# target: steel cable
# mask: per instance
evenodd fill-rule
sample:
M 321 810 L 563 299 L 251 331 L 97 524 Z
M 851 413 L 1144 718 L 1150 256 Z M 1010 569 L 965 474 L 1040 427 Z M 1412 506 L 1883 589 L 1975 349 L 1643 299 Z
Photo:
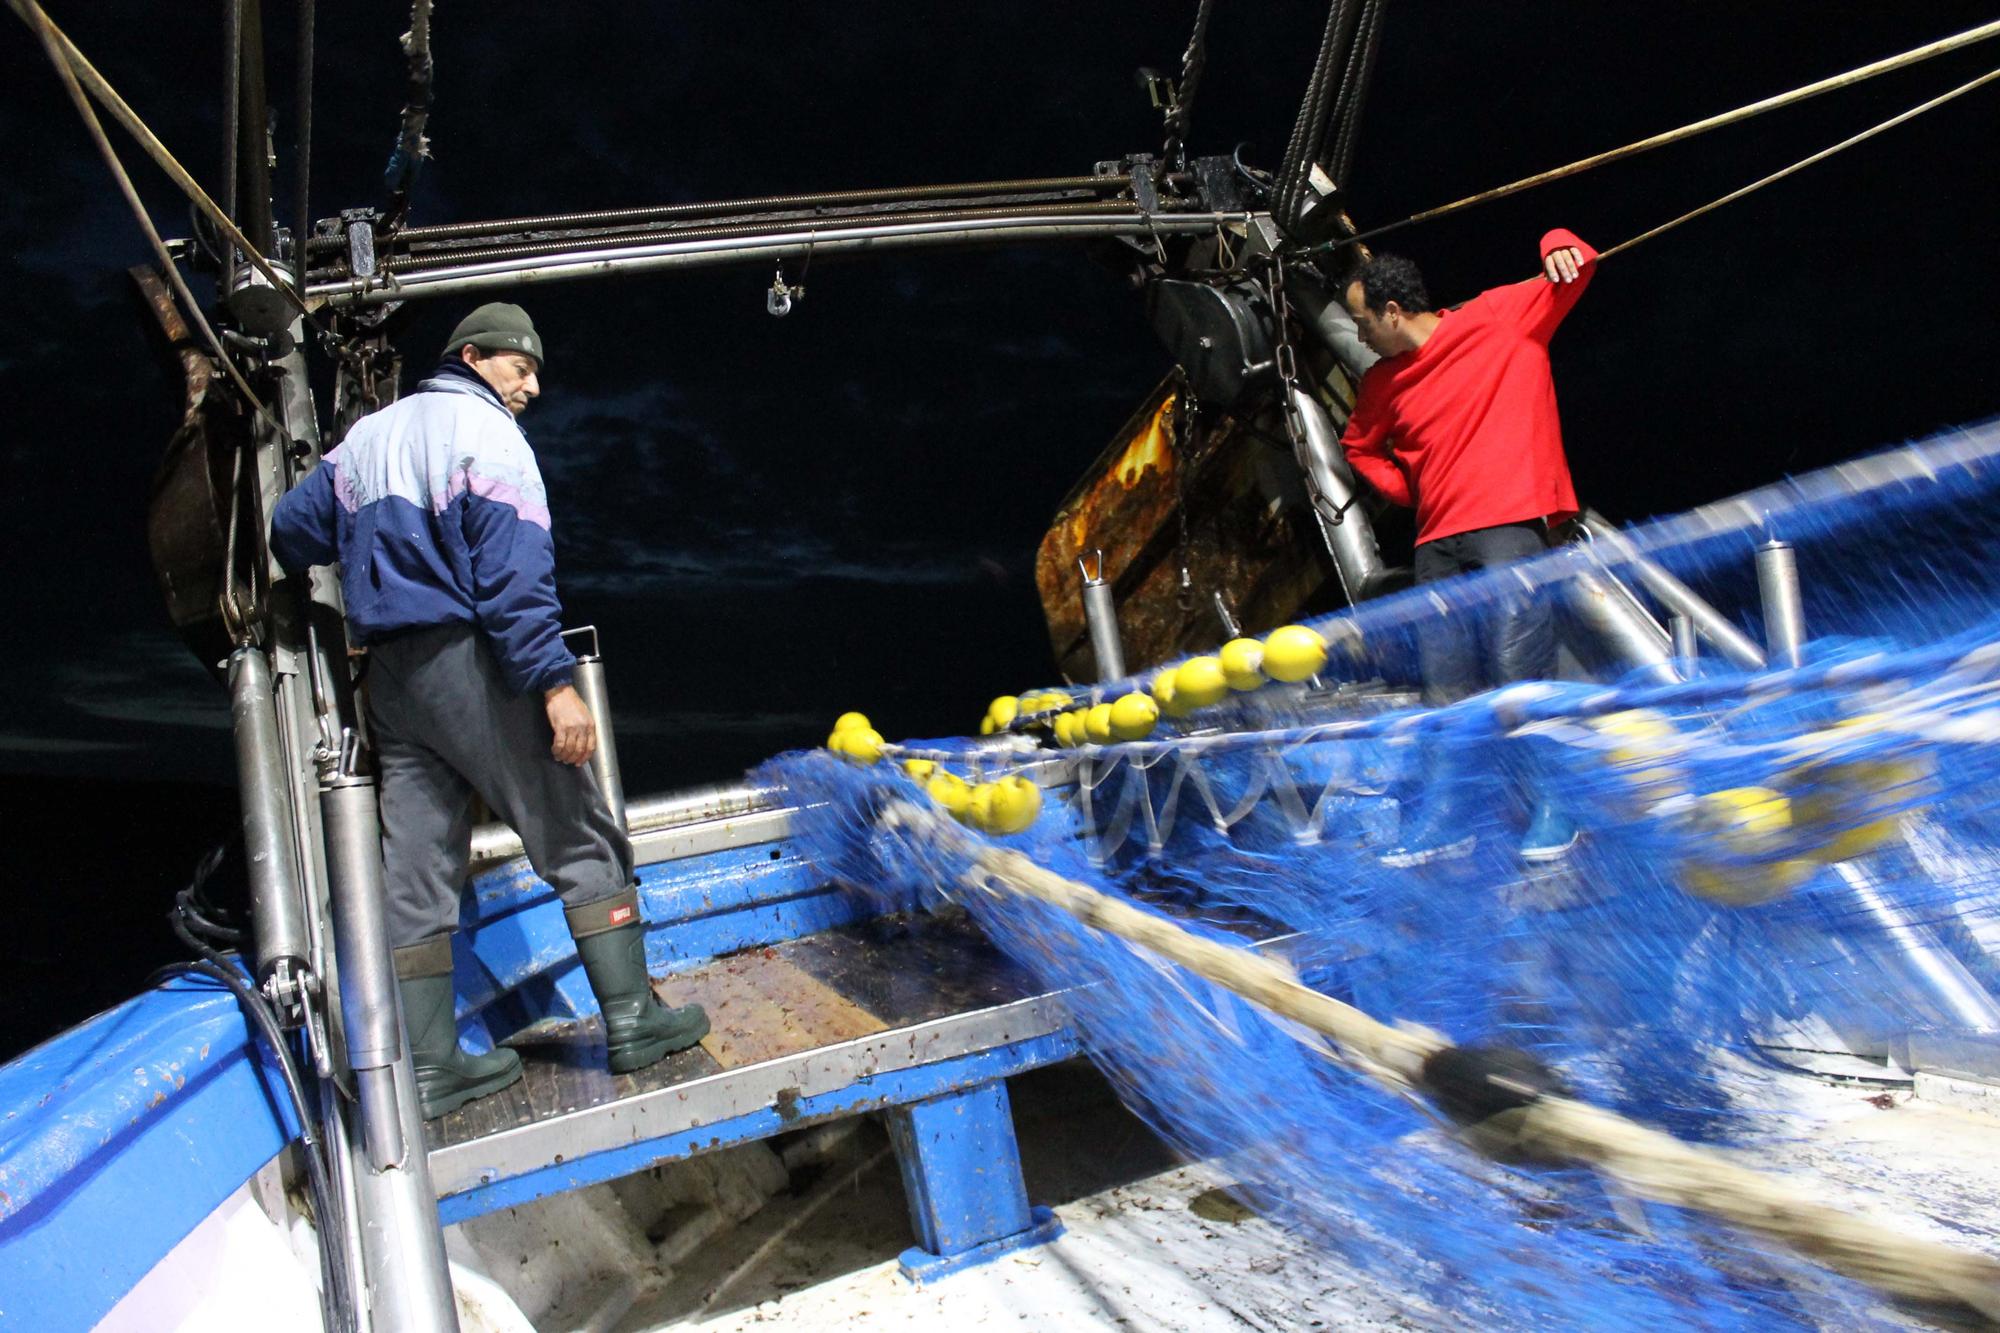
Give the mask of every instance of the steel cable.
M 1661 147 L 1677 143 L 1719 129 L 1955 51 L 2000 36 L 2000 19 L 1887 58 L 1724 112 L 1495 187 L 1317 247 L 1318 252 L 1366 242 L 1414 224 L 1437 219 Z

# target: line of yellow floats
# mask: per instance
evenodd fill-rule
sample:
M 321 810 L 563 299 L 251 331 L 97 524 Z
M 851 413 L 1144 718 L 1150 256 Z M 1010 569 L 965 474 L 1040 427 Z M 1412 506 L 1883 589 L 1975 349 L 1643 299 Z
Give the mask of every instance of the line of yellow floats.
M 1271 681 L 1296 684 L 1319 674 L 1328 659 L 1327 639 L 1308 626 L 1290 625 L 1272 631 L 1261 640 L 1245 637 L 1228 641 L 1216 654 L 1195 656 L 1155 674 L 1147 691 L 1132 690 L 1116 699 L 1073 708 L 1074 697 L 1060 689 L 994 698 L 979 726 L 980 735 L 991 735 L 1018 727 L 1048 727 L 1062 747 L 1140 740 L 1151 734 L 1162 715 L 1178 719 L 1222 701 L 1229 693 L 1254 691 Z M 1032 825 L 1042 806 L 1039 786 L 1019 774 L 974 784 L 929 759 L 908 759 L 901 766 L 943 808 L 956 819 L 991 834 L 1015 834 Z M 836 720 L 825 748 L 852 762 L 869 766 L 882 759 L 886 741 L 864 714 L 849 711 Z

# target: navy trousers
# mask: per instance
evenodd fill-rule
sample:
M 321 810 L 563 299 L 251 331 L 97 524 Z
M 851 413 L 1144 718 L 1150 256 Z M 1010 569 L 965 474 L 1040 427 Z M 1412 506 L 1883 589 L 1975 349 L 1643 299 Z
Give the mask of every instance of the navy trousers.
M 1546 679 L 1554 675 L 1557 649 L 1555 618 L 1546 594 L 1523 589 L 1503 596 L 1499 604 L 1478 617 L 1440 618 L 1419 631 L 1425 703 L 1435 706 L 1451 703 L 1492 686 L 1528 679 Z M 1537 555 L 1548 549 L 1544 525 L 1538 520 L 1472 530 L 1422 543 L 1415 548 L 1414 572 L 1416 583 L 1423 584 Z
M 540 694 L 512 695 L 502 682 L 497 661 L 482 635 L 469 625 L 446 625 L 412 631 L 369 648 L 368 716 L 380 771 L 385 888 L 392 948 L 416 944 L 456 929 L 469 856 L 474 792 L 521 836 L 532 868 L 571 907 L 618 895 L 633 882 L 633 858 L 627 834 L 614 820 L 589 768 L 562 764 L 551 753 L 553 737 Z

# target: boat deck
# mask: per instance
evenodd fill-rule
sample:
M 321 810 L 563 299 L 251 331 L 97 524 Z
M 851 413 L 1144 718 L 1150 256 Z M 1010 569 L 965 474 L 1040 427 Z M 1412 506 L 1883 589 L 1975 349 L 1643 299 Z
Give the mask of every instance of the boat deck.
M 523 1080 L 427 1125 L 433 1177 L 447 1222 L 698 1151 L 766 1135 L 819 1119 L 892 1105 L 1065 1058 L 1076 1050 L 1061 1003 L 999 954 L 961 912 L 876 918 L 724 956 L 654 981 L 656 992 L 670 1004 L 701 1003 L 710 1013 L 712 1031 L 699 1045 L 631 1075 L 609 1074 L 598 1019 L 545 1020 L 506 1041 L 525 1061 Z

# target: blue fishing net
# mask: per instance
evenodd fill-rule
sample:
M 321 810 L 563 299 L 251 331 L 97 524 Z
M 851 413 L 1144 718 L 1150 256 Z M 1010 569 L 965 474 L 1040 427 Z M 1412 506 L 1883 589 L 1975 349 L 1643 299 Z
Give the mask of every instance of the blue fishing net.
M 1481 1323 L 1565 1327 L 1867 1325 L 1890 1317 L 1881 1297 L 1697 1214 L 1623 1199 L 1589 1170 L 1489 1160 L 1425 1101 L 1365 1076 L 1327 1043 L 1173 964 L 982 879 L 966 848 L 993 844 L 1230 947 L 1281 953 L 1309 985 L 1385 1021 L 1424 1024 L 1457 1043 L 1520 1049 L 1555 1069 L 1576 1096 L 1683 1137 L 1757 1154 L 1802 1133 L 1785 1094 L 1817 1051 L 1903 1077 L 1911 1032 L 1990 1032 L 2000 1025 L 2000 588 L 2000 426 L 1988 424 L 1500 570 L 1387 598 L 1315 626 L 1333 648 L 1316 678 L 1239 692 L 1126 743 L 1061 747 L 1034 724 L 998 740 L 907 742 L 873 766 L 814 751 L 777 758 L 759 776 L 789 788 L 801 809 L 795 834 L 831 876 L 890 907 L 957 904 L 1046 985 L 1063 988 L 1084 1043 L 1130 1104 L 1189 1156 L 1219 1161 L 1251 1202 L 1435 1312 Z M 1801 665 L 1747 669 L 1715 656 L 1634 665 L 1579 620 L 1565 622 L 1568 680 L 1513 683 L 1440 708 L 1420 704 L 1421 633 L 1443 621 L 1474 635 L 1523 594 L 1565 603 L 1581 578 L 1616 579 L 1639 608 L 1664 620 L 1637 561 L 1671 574 L 1751 636 L 1763 635 L 1755 549 L 1775 533 L 1794 548 L 1808 633 Z M 897 760 L 915 756 L 977 783 L 1020 772 L 1045 785 L 1039 814 L 1024 832 L 954 841 L 916 836 L 890 813 L 934 798 Z M 1581 830 L 1565 857 L 1524 861 L 1522 832 L 1543 803 Z M 1080 706 L 1146 688 L 1149 676 L 1072 693 Z M 1992 1243 L 1978 1219 L 1959 1219 L 1971 1244 Z M 1420 826 L 1449 835 L 1413 848 Z

